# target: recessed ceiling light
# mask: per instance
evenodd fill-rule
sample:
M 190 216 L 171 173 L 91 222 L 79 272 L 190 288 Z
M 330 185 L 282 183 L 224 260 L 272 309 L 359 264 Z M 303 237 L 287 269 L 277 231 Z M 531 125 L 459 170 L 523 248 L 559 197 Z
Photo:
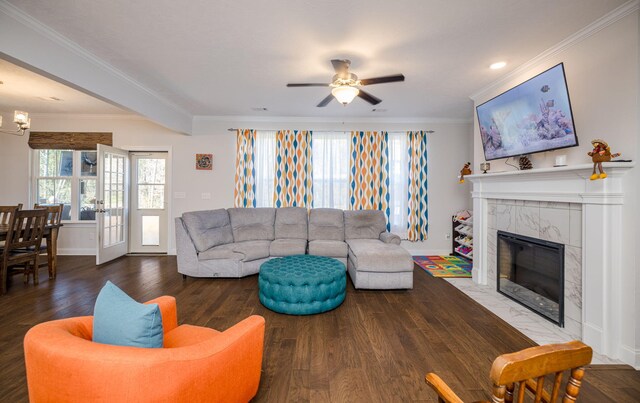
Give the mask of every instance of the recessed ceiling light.
M 265 107 L 252 107 L 251 109 L 254 111 L 265 112 L 263 111 L 267 111 L 269 110 Z
M 495 69 L 500 69 L 506 66 L 506 62 L 502 61 L 498 62 L 497 62 L 490 65 L 490 69 L 492 69 L 497 70 Z

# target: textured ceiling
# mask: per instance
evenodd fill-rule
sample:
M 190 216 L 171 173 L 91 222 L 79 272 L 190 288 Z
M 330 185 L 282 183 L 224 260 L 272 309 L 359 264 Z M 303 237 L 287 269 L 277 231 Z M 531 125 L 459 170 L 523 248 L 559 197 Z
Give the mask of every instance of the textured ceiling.
M 78 0 L 8 0 L 12 4 L 140 83 L 195 115 L 247 115 L 323 117 L 400 117 L 470 119 L 472 114 L 470 95 L 624 3 L 620 0 L 483 0 L 416 0 L 394 1 L 372 0 L 253 0 L 220 1 L 194 0 L 186 2 L 171 0 L 96 0 L 89 2 Z M 286 82 L 329 82 L 333 72 L 329 61 L 332 57 L 352 59 L 352 70 L 362 78 L 398 73 L 406 75 L 406 82 L 366 87 L 368 91 L 384 100 L 377 107 L 387 112 L 372 112 L 372 106 L 359 99 L 344 107 L 333 101 L 326 109 L 314 107 L 328 92 L 327 88 L 285 88 Z M 488 70 L 488 65 L 499 60 L 508 61 L 507 67 L 499 71 Z M 267 112 L 254 112 L 254 107 L 267 107 Z

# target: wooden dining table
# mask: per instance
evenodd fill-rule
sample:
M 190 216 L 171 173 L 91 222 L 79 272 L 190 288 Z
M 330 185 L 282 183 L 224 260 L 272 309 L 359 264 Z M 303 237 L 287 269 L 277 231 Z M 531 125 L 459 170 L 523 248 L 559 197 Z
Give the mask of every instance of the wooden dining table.
M 49 224 L 45 226 L 43 235 L 46 240 L 49 275 L 49 279 L 55 279 L 57 274 L 57 235 L 59 228 L 63 226 L 63 224 Z M 9 230 L 9 224 L 0 224 L 0 242 L 5 241 Z

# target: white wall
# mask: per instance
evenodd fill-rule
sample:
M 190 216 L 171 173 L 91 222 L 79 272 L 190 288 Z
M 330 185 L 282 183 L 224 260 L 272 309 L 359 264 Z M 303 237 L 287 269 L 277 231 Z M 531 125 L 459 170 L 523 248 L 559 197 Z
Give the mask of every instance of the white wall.
M 458 185 L 456 176 L 463 164 L 471 158 L 469 144 L 472 129 L 471 122 L 402 123 L 394 122 L 357 122 L 345 123 L 317 122 L 292 119 L 288 121 L 258 121 L 247 118 L 214 119 L 206 118 L 197 118 L 194 125 L 195 136 L 187 136 L 176 133 L 141 118 L 121 116 L 97 116 L 33 115 L 31 128 L 35 131 L 95 131 L 112 132 L 114 147 L 141 146 L 171 148 L 172 160 L 171 217 L 179 216 L 186 211 L 232 207 L 235 169 L 235 132 L 228 132 L 228 128 L 246 127 L 260 129 L 291 128 L 301 128 L 317 130 L 393 130 L 422 129 L 436 131 L 428 138 L 429 160 L 429 240 L 419 243 L 405 243 L 408 249 L 417 253 L 450 253 L 452 242 L 444 237 L 451 232 L 450 216 L 456 211 L 470 207 L 469 184 Z M 0 139 L 0 189 L 4 190 L 0 195 L 0 204 L 13 204 L 19 201 L 29 206 L 30 173 L 30 153 L 26 137 L 2 135 Z M 61 253 L 76 254 L 93 254 L 95 249 L 95 230 L 91 225 L 83 224 L 67 224 L 61 231 L 59 245 Z M 213 171 L 195 171 L 195 153 L 214 153 Z M 175 252 L 173 221 L 170 220 L 169 251 Z M 186 194 L 186 199 L 177 199 L 173 197 L 178 191 Z M 211 199 L 202 199 L 202 193 L 210 193 Z M 5 112 L 5 119 L 9 119 L 9 114 Z
M 569 90 L 576 130 L 581 146 L 531 155 L 534 168 L 553 167 L 556 154 L 566 154 L 569 166 L 591 162 L 586 153 L 592 149 L 590 141 L 596 138 L 604 138 L 615 152 L 622 152 L 622 158 L 636 160 L 640 157 L 640 124 L 638 95 L 640 86 L 639 65 L 640 36 L 638 30 L 640 19 L 637 9 L 632 13 L 598 31 L 594 32 L 535 61 L 526 69 L 482 93 L 474 96 L 474 107 L 553 66 L 563 61 Z M 640 263 L 640 238 L 637 233 L 640 217 L 637 208 L 640 197 L 640 176 L 637 167 L 625 176 L 624 235 L 623 251 L 636 251 L 624 254 L 620 270 L 624 271 L 623 278 L 630 280 L 621 285 L 620 294 L 611 298 L 620 298 L 624 317 L 629 318 L 623 325 L 621 337 L 623 346 L 619 356 L 640 368 L 640 299 L 636 296 L 640 289 L 640 275 L 638 271 Z M 479 167 L 484 158 L 477 119 L 474 119 L 474 167 Z M 491 171 L 515 170 L 500 160 L 491 161 Z

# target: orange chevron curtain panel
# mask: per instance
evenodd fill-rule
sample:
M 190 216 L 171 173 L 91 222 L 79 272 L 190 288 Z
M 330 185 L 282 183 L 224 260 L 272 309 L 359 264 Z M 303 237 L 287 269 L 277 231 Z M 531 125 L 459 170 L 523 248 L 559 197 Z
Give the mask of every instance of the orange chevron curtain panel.
M 427 165 L 427 133 L 423 131 L 410 131 L 406 133 L 408 137 L 409 169 L 408 168 L 409 176 L 408 188 L 409 192 L 408 209 L 408 241 L 419 241 L 427 239 L 428 231 L 428 222 Z
M 302 207 L 311 208 L 313 195 L 312 188 L 312 132 L 304 130 L 280 130 L 276 134 L 275 174 L 274 181 L 274 207 Z
M 390 213 L 389 204 L 389 175 L 388 133 L 384 131 L 352 131 L 351 136 L 350 152 L 349 203 L 350 209 L 354 210 L 375 209 L 384 211 L 388 222 Z
M 256 135 L 255 129 L 238 129 L 236 143 L 236 167 L 234 197 L 234 207 L 256 207 L 255 191 L 256 191 L 255 177 L 254 154 Z

